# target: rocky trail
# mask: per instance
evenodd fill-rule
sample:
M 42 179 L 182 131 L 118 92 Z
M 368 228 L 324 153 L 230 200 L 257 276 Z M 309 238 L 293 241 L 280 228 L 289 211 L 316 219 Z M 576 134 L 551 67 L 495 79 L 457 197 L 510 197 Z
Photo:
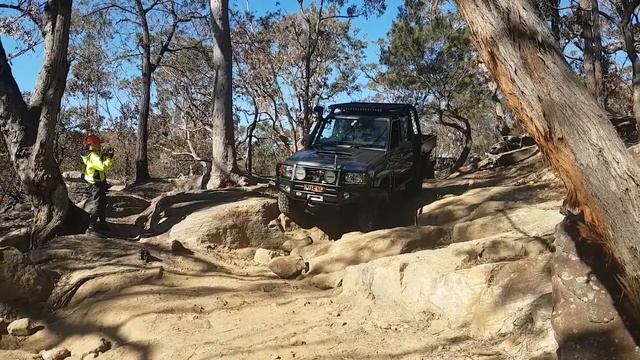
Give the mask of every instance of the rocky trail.
M 557 346 L 551 326 L 551 260 L 555 227 L 564 217 L 559 213 L 564 191 L 553 175 L 536 155 L 508 168 L 478 170 L 450 179 L 425 183 L 422 198 L 404 200 L 390 211 L 385 229 L 365 234 L 353 232 L 329 223 L 305 230 L 279 214 L 270 189 L 265 187 L 199 192 L 172 191 L 176 186 L 164 182 L 126 190 L 110 191 L 112 234 L 107 239 L 80 235 L 58 237 L 30 255 L 28 261 L 6 247 L 1 248 L 4 262 L 15 261 L 14 269 L 29 269 L 31 276 L 22 280 L 41 290 L 40 298 L 51 311 L 33 311 L 34 307 L 14 307 L 3 312 L 6 319 L 30 318 L 25 334 L 0 326 L 0 359 L 249 359 L 554 359 Z

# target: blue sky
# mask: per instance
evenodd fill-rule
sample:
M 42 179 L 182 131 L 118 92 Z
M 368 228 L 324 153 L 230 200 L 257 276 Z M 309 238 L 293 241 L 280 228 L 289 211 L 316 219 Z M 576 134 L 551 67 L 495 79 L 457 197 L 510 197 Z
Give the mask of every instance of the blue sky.
M 397 14 L 398 7 L 402 2 L 402 0 L 387 0 L 387 11 L 381 17 L 361 18 L 355 19 L 354 24 L 360 29 L 360 33 L 364 40 L 369 41 L 369 46 L 366 51 L 367 61 L 374 62 L 378 61 L 379 49 L 375 42 L 379 39 L 385 37 L 390 27 L 393 20 Z M 12 61 L 12 70 L 15 77 L 21 90 L 26 91 L 32 90 L 35 84 L 43 56 L 42 46 Z M 231 0 L 231 6 L 238 8 L 245 9 L 248 4 L 251 9 L 259 13 L 263 13 L 267 11 L 276 9 L 276 3 L 280 3 L 281 8 L 288 12 L 294 12 L 298 9 L 296 0 Z M 15 42 L 10 37 L 2 36 L 2 42 L 6 50 L 10 53 L 15 46 Z M 138 74 L 132 74 L 133 77 Z

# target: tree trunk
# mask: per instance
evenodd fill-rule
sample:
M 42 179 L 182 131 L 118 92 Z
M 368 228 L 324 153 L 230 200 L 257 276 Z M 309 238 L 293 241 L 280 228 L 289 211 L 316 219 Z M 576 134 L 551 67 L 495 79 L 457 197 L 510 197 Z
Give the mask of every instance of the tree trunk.
M 208 188 L 218 188 L 228 186 L 232 181 L 233 174 L 237 174 L 235 159 L 235 152 L 232 93 L 232 52 L 228 12 L 228 0 L 211 0 L 211 8 L 212 16 L 211 25 L 215 42 L 213 50 L 213 61 L 216 79 L 214 93 L 214 105 L 212 119 L 212 172 Z
M 253 174 L 253 143 L 254 133 L 257 123 L 255 120 L 249 127 L 247 133 L 248 131 L 247 138 L 247 146 L 246 167 L 247 175 L 252 176 Z
M 611 125 L 606 114 L 580 80 L 574 75 L 545 24 L 536 14 L 528 0 L 456 0 L 461 13 L 470 26 L 473 39 L 481 57 L 494 76 L 511 107 L 526 130 L 536 141 L 543 153 L 560 176 L 568 190 L 566 207 L 584 215 L 583 238 L 590 239 L 602 246 L 619 267 L 619 279 L 626 285 L 627 297 L 633 304 L 634 317 L 640 313 L 640 241 L 638 237 L 640 217 L 640 170 Z
M 299 151 L 304 150 L 307 145 L 305 142 L 306 137 L 309 133 L 309 131 L 307 127 L 309 125 L 306 125 L 304 120 L 303 118 L 300 125 L 296 127 L 295 132 L 295 151 Z
M 142 27 L 142 48 L 143 52 L 142 57 L 142 84 L 140 104 L 138 113 L 136 159 L 135 183 L 140 183 L 150 179 L 150 174 L 148 168 L 148 120 L 150 111 L 152 71 L 151 56 L 151 45 L 150 33 L 145 11 L 141 0 L 136 0 L 136 6 L 138 14 L 138 18 Z
M 33 93 L 28 105 L 24 100 L 11 71 L 4 49 L 0 41 L 0 126 L 6 142 L 12 163 L 34 210 L 34 219 L 31 235 L 32 248 L 53 237 L 63 225 L 69 210 L 69 203 L 66 187 L 54 157 L 54 135 L 69 66 L 67 55 L 71 14 L 71 0 L 49 0 L 44 7 L 45 14 L 43 22 L 44 46 L 44 61 Z
M 638 124 L 640 124 L 640 60 L 635 45 L 634 26 L 630 17 L 622 21 L 621 28 L 627 53 L 632 66 L 632 74 L 633 110 L 634 116 Z
M 440 123 L 448 127 L 452 128 L 456 130 L 462 134 L 464 138 L 464 144 L 460 154 L 455 162 L 450 169 L 450 173 L 454 172 L 464 165 L 471 151 L 473 142 L 472 139 L 472 131 L 471 126 L 468 119 L 462 116 L 456 115 L 450 115 L 464 124 L 464 127 L 457 124 L 444 121 L 442 112 L 439 117 Z
M 466 120 L 461 120 L 465 125 L 463 133 L 464 137 L 464 143 L 463 148 L 458 158 L 452 167 L 451 172 L 457 171 L 457 170 L 464 165 L 472 149 L 472 143 L 473 145 L 471 127 L 468 121 Z
M 582 26 L 582 37 L 584 41 L 584 68 L 586 79 L 587 87 L 596 98 L 599 105 L 604 108 L 604 84 L 602 65 L 602 46 L 600 20 L 599 9 L 597 0 L 581 0 L 579 9 Z

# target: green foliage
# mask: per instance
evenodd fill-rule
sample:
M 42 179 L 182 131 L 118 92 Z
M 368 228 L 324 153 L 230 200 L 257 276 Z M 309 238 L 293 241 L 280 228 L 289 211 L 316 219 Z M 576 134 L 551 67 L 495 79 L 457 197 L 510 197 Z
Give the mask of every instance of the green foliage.
M 389 40 L 384 43 L 381 49 L 381 63 L 386 69 L 378 79 L 383 86 L 396 92 L 402 97 L 413 100 L 424 110 L 452 110 L 470 116 L 477 112 L 486 110 L 485 106 L 490 98 L 487 74 L 481 67 L 471 43 L 469 31 L 456 13 L 437 13 L 432 15 L 427 13 L 423 1 L 407 0 L 405 5 L 401 10 L 389 33 Z
M 475 149 L 480 152 L 497 137 L 491 130 L 495 121 L 493 114 L 488 74 L 479 61 L 470 39 L 469 30 L 456 12 L 449 12 L 442 10 L 433 12 L 427 2 L 418 0 L 406 0 L 388 34 L 388 40 L 382 41 L 380 61 L 382 68 L 373 84 L 392 101 L 408 102 L 414 104 L 425 117 L 423 121 L 426 127 L 443 136 L 452 129 L 444 129 L 436 124 L 440 114 L 450 122 L 457 123 L 460 117 L 468 119 L 477 136 L 488 137 L 488 141 L 475 141 L 483 147 Z M 461 144 L 461 135 L 454 133 L 450 136 L 441 137 L 440 145 L 447 148 L 441 150 L 451 156 L 453 149 Z

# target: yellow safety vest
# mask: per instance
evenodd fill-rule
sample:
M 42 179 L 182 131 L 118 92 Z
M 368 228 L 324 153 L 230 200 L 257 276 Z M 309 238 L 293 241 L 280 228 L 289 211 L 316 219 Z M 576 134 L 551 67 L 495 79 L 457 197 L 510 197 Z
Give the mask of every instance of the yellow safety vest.
M 100 154 L 94 151 L 85 151 L 80 155 L 86 167 L 83 177 L 88 183 L 94 184 L 97 182 L 104 182 L 106 179 L 106 173 L 113 165 L 113 160 L 110 158 Z

